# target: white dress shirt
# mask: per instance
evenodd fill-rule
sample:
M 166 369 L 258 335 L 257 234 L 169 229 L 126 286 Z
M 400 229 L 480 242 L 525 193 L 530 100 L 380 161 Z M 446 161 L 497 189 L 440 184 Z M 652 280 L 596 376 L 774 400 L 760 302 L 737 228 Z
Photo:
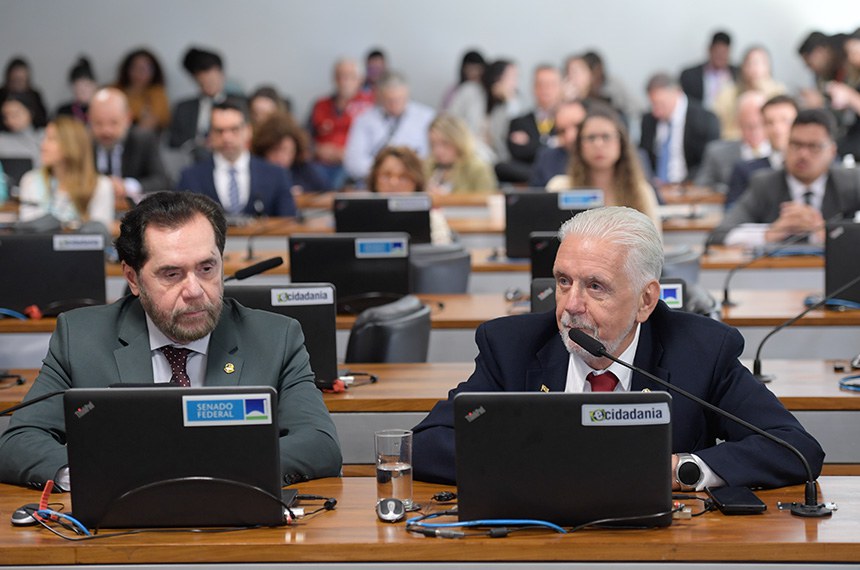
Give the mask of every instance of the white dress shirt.
M 250 171 L 249 167 L 250 157 L 250 153 L 246 151 L 232 164 L 221 155 L 216 153 L 213 156 L 215 166 L 213 174 L 215 187 L 220 201 L 224 208 L 228 211 L 231 203 L 229 190 L 230 184 L 230 169 L 235 167 L 239 193 L 239 197 L 240 211 L 244 209 L 249 200 L 250 194 Z
M 660 150 L 670 133 L 670 122 L 671 124 L 671 137 L 669 147 L 668 174 L 669 182 L 675 183 L 685 180 L 688 173 L 684 148 L 684 137 L 688 100 L 686 95 L 681 94 L 676 105 L 669 122 L 663 121 L 658 122 L 656 134 L 656 146 Z

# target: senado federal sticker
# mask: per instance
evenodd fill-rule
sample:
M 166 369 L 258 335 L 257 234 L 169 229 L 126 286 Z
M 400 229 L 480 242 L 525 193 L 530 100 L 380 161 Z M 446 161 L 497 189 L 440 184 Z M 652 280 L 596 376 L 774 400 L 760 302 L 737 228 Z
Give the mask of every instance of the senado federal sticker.
M 270 394 L 262 393 L 260 394 L 244 394 L 232 396 L 223 394 L 217 395 L 190 395 L 182 397 L 184 427 L 193 427 L 272 424 L 271 399 Z
M 670 420 L 670 413 L 668 403 L 664 402 L 657 402 L 646 404 L 586 404 L 582 406 L 582 426 L 641 425 L 649 425 L 668 424 Z

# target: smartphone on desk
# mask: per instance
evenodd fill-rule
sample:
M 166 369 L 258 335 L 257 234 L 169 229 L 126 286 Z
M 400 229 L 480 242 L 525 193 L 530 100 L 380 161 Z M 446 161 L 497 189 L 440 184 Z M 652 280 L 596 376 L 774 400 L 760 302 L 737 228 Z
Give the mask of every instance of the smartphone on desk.
M 706 488 L 705 490 L 714 502 L 715 506 L 725 515 L 735 515 L 756 514 L 764 512 L 768 507 L 747 487 L 729 487 Z

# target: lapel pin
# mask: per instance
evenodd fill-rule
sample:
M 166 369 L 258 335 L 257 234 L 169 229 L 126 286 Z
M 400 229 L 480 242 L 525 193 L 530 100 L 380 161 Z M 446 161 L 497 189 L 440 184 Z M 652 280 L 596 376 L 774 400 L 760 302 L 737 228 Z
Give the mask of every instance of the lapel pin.
M 540 391 L 546 393 L 550 392 L 550 390 L 547 386 L 542 384 L 540 388 Z
M 227 362 L 224 367 L 224 372 L 228 374 L 232 374 L 235 370 L 235 367 L 233 363 Z
M 646 388 L 641 391 L 643 392 L 651 392 L 651 390 L 647 388 Z

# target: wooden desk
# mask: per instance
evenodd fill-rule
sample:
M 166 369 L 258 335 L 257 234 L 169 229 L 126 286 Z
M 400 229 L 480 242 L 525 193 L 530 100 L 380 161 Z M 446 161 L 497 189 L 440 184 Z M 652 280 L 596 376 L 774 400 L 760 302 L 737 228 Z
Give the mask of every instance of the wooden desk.
M 397 563 L 399 568 L 412 564 L 435 562 L 454 568 L 463 562 L 520 562 L 515 568 L 531 568 L 538 562 L 674 562 L 690 564 L 697 562 L 775 563 L 785 565 L 803 563 L 856 563 L 860 558 L 860 480 L 850 477 L 823 477 L 820 481 L 823 499 L 836 502 L 840 508 L 828 519 L 802 519 L 777 509 L 777 501 L 791 502 L 802 499 L 801 485 L 756 493 L 769 506 L 765 514 L 743 517 L 727 517 L 717 512 L 686 520 L 678 520 L 668 528 L 644 530 L 588 530 L 566 535 L 537 531 L 518 532 L 504 539 L 480 538 L 449 540 L 407 534 L 402 523 L 393 525 L 377 521 L 373 507 L 376 495 L 374 478 L 323 479 L 296 485 L 300 492 L 337 498 L 337 508 L 292 526 L 213 534 L 169 533 L 149 533 L 82 542 L 65 542 L 42 529 L 0 525 L 0 558 L 3 564 L 33 565 L 158 564 L 263 564 L 316 563 L 340 567 L 352 561 L 368 564 Z M 21 505 L 39 500 L 37 491 L 0 484 L 0 511 L 4 516 Z M 430 495 L 448 487 L 417 482 L 412 493 L 417 503 L 430 505 Z M 69 507 L 69 495 L 54 496 Z

